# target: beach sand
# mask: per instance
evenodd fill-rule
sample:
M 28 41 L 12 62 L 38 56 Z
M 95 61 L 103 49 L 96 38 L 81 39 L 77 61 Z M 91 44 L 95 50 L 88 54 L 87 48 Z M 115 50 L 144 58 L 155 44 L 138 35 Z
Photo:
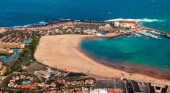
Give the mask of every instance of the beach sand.
M 89 74 L 96 76 L 112 77 L 116 76 L 120 76 L 121 78 L 122 74 L 124 74 L 123 76 L 128 79 L 131 79 L 144 82 L 148 82 L 160 84 L 164 84 L 170 85 L 170 83 L 168 80 L 160 79 L 153 78 L 145 75 L 137 74 L 136 73 L 130 74 L 124 71 L 118 70 L 111 67 L 109 67 L 98 62 L 97 62 L 84 54 L 80 49 L 79 47 L 81 40 L 87 37 L 91 37 L 92 36 L 82 35 L 56 35 L 54 36 L 43 36 L 40 40 L 39 44 L 34 54 L 34 58 L 35 57 L 37 61 L 44 63 L 42 64 L 48 65 L 52 67 L 56 67 L 61 69 L 65 69 L 68 71 L 81 72 Z
M 5 32 L 5 28 L 1 28 L 0 26 L 0 33 L 1 33 Z

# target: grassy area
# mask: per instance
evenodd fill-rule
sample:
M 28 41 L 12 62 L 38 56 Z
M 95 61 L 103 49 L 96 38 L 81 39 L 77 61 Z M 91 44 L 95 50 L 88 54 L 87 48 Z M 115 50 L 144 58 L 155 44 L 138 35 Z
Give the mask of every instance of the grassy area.
M 32 72 L 44 69 L 47 67 L 43 65 L 36 62 L 32 62 L 34 63 L 31 63 L 27 70 L 30 72 Z
M 33 56 L 34 52 L 35 49 L 39 41 L 39 38 L 33 37 L 32 38 L 32 42 L 28 45 L 27 45 L 23 51 L 20 55 L 20 56 L 13 67 L 10 69 L 13 71 L 17 70 L 22 67 L 21 66 L 21 65 L 25 65 L 28 66 L 33 62 L 35 62 L 35 60 Z
M 20 61 L 22 65 L 30 65 L 30 62 L 34 62 L 35 60 L 33 56 L 34 52 L 35 49 L 39 41 L 39 38 L 37 38 L 33 37 L 32 42 L 27 46 L 25 48 L 21 56 L 18 60 Z

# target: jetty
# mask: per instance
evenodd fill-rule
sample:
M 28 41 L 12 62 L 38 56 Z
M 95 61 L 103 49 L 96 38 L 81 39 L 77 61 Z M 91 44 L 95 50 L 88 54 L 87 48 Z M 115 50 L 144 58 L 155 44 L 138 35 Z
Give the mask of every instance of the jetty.
M 144 27 L 147 28 L 145 29 L 153 33 L 161 35 L 167 38 L 170 38 L 170 34 L 162 31 L 149 28 Z
M 135 34 L 140 37 L 142 36 L 140 35 L 148 36 L 146 37 L 151 37 L 156 39 L 160 39 L 160 37 L 155 35 L 156 34 L 160 34 L 156 32 L 152 33 L 154 32 L 150 33 L 148 33 L 152 31 L 139 31 L 138 33 L 140 34 Z
M 161 35 L 166 35 L 167 33 L 159 30 L 148 28 L 145 27 L 147 31 L 149 31 L 155 33 L 159 33 Z
M 168 38 L 170 38 L 170 34 L 165 34 L 164 36 Z

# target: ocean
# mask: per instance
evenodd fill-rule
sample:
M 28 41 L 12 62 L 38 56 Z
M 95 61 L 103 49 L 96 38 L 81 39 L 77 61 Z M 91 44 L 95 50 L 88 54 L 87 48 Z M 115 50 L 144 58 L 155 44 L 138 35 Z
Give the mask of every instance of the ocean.
M 41 24 L 47 21 L 51 20 L 51 21 L 55 20 L 66 19 L 81 20 L 98 21 L 102 21 L 120 19 L 138 20 L 142 21 L 142 25 L 148 27 L 164 31 L 170 33 L 170 0 L 0 0 L 0 27 L 8 27 L 27 26 L 33 24 Z M 170 72 L 170 39 L 163 38 L 160 40 L 153 39 L 151 38 L 147 39 L 135 37 L 119 37 L 121 38 L 108 39 L 84 40 L 81 44 L 81 48 L 92 55 L 96 58 L 107 61 L 107 62 L 115 64 L 136 66 L 140 67 L 148 67 L 158 69 L 162 71 Z

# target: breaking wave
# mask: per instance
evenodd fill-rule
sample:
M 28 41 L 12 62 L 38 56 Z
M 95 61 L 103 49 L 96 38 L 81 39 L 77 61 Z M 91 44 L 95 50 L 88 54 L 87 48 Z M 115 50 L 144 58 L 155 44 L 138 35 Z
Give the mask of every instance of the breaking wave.
M 48 23 L 45 21 L 41 21 L 37 23 L 29 24 L 20 26 L 16 26 L 6 27 L 9 28 L 15 28 L 24 27 L 28 27 L 34 25 L 46 25 Z
M 146 18 L 140 19 L 129 19 L 117 18 L 118 19 L 114 19 L 106 20 L 106 22 L 111 21 L 131 21 L 144 22 L 163 22 L 167 20 L 165 20 L 151 19 Z

